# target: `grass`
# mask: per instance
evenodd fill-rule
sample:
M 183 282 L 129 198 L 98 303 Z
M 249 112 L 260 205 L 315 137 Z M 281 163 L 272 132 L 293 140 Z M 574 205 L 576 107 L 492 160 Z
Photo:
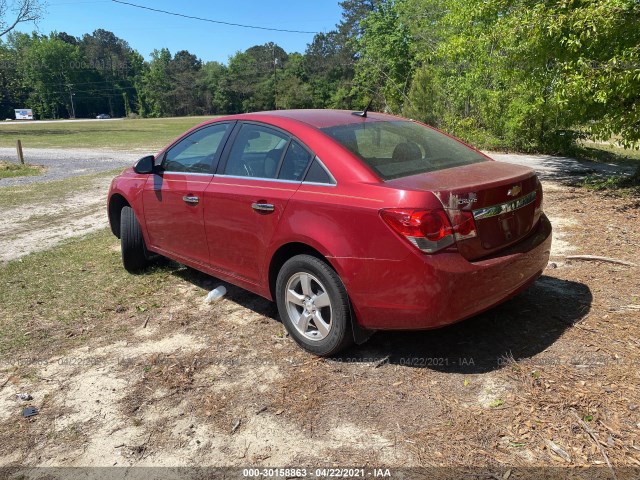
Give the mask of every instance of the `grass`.
M 605 192 L 610 192 L 620 196 L 640 196 L 640 150 L 628 149 L 622 148 L 610 143 L 606 144 L 595 143 L 586 141 L 580 141 L 572 150 L 571 155 L 577 158 L 596 162 L 616 165 L 622 167 L 626 167 L 635 168 L 635 173 L 631 175 L 591 175 L 584 179 L 582 186 L 591 190 Z
M 24 164 L 0 160 L 0 179 L 7 178 L 19 177 L 24 176 L 31 176 L 38 175 L 43 172 L 43 167 L 34 165 Z
M 112 177 L 119 173 L 122 169 L 115 169 L 109 171 L 48 182 L 34 183 L 28 185 L 18 186 L 13 186 L 0 188 L 0 208 L 7 208 L 24 205 L 26 209 L 30 205 L 46 203 L 54 203 L 63 199 L 71 194 L 76 194 L 93 189 L 97 180 L 105 178 Z
M 165 266 L 153 268 L 141 275 L 131 275 L 122 268 L 117 239 L 105 229 L 78 239 L 73 239 L 46 251 L 35 253 L 0 266 L 0 358 L 7 358 L 11 355 L 17 355 L 41 358 L 86 343 L 90 338 L 122 336 L 132 327 L 138 327 L 148 315 L 153 315 L 158 308 L 174 301 L 175 294 L 162 287 L 170 277 L 175 288 L 176 278 L 171 273 L 176 269 Z
M 594 175 L 586 177 L 582 183 L 582 186 L 590 190 L 603 192 L 605 191 L 613 193 L 619 196 L 631 197 L 629 196 L 640 197 L 640 177 L 637 173 L 632 176 L 612 176 Z
M 600 163 L 604 163 L 637 168 L 640 167 L 640 150 L 630 149 L 625 149 L 610 143 L 604 144 L 585 141 L 579 141 L 577 145 L 572 149 L 571 154 L 575 157 Z
M 143 119 L 129 119 L 106 121 L 53 122 L 47 123 L 32 122 L 20 124 L 0 124 L 0 147 L 14 147 L 18 138 L 22 141 L 24 148 L 97 148 L 121 150 L 141 149 L 146 151 L 161 148 L 188 129 L 212 117 L 180 117 L 178 118 Z

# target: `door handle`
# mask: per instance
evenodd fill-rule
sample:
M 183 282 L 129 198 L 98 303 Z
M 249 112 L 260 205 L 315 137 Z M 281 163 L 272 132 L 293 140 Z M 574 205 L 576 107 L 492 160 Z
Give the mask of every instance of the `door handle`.
M 195 205 L 199 203 L 199 197 L 197 196 L 190 195 L 186 195 L 182 197 L 182 198 L 184 202 L 190 204 Z
M 272 212 L 276 209 L 275 208 L 273 204 L 257 202 L 253 202 L 251 206 L 255 211 L 263 213 L 268 213 Z

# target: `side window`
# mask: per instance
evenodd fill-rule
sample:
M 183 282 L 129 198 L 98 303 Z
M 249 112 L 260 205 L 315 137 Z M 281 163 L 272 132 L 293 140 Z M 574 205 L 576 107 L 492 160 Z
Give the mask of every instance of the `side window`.
M 289 146 L 285 155 L 278 177 L 280 179 L 286 180 L 301 181 L 304 174 L 311 159 L 311 154 L 296 141 L 292 141 Z
M 305 177 L 304 181 L 311 183 L 335 184 L 334 180 L 317 159 L 314 160 Z
M 196 131 L 169 149 L 163 161 L 162 165 L 165 171 L 170 172 L 201 173 L 211 173 L 213 163 L 221 146 L 222 140 L 230 124 L 226 123 L 224 124 L 217 124 L 204 127 Z
M 257 125 L 249 124 L 243 124 L 230 151 L 224 173 L 228 175 L 262 178 L 275 178 L 286 145 L 289 140 L 287 136 L 275 130 Z

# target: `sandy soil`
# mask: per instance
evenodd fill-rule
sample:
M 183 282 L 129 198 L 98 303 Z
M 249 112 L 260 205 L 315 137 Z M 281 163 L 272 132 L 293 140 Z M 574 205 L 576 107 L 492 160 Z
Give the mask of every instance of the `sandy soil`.
M 106 227 L 108 223 L 106 211 L 106 197 L 111 178 L 99 178 L 90 188 L 78 194 L 73 193 L 59 201 L 29 205 L 27 209 L 23 206 L 11 208 L 0 208 L 0 262 L 13 260 L 32 252 L 45 250 L 68 238 L 84 235 Z

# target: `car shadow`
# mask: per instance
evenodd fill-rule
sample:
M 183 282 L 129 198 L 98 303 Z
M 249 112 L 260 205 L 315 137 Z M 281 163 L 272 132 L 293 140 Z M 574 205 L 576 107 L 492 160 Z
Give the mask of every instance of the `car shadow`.
M 485 373 L 502 368 L 507 364 L 506 360 L 512 358 L 516 360 L 530 358 L 546 350 L 569 328 L 587 316 L 591 308 L 592 296 L 590 289 L 584 284 L 543 275 L 527 290 L 505 303 L 486 312 L 451 326 L 427 331 L 377 331 L 364 345 L 356 345 L 327 361 L 341 363 L 360 362 L 389 364 L 413 368 L 426 368 L 442 372 L 468 374 Z M 173 269 L 172 274 L 207 291 L 222 285 L 228 290 L 225 298 L 259 314 L 280 322 L 276 304 L 233 285 L 193 269 L 164 260 L 166 267 Z
M 438 371 L 465 374 L 484 373 L 502 368 L 511 357 L 516 360 L 533 357 L 551 346 L 566 330 L 586 316 L 591 309 L 592 297 L 590 289 L 584 284 L 542 275 L 529 289 L 505 303 L 486 312 L 451 326 L 435 330 L 414 332 L 378 332 L 364 345 L 352 348 L 334 359 L 341 362 L 375 361 L 414 368 L 427 368 Z

